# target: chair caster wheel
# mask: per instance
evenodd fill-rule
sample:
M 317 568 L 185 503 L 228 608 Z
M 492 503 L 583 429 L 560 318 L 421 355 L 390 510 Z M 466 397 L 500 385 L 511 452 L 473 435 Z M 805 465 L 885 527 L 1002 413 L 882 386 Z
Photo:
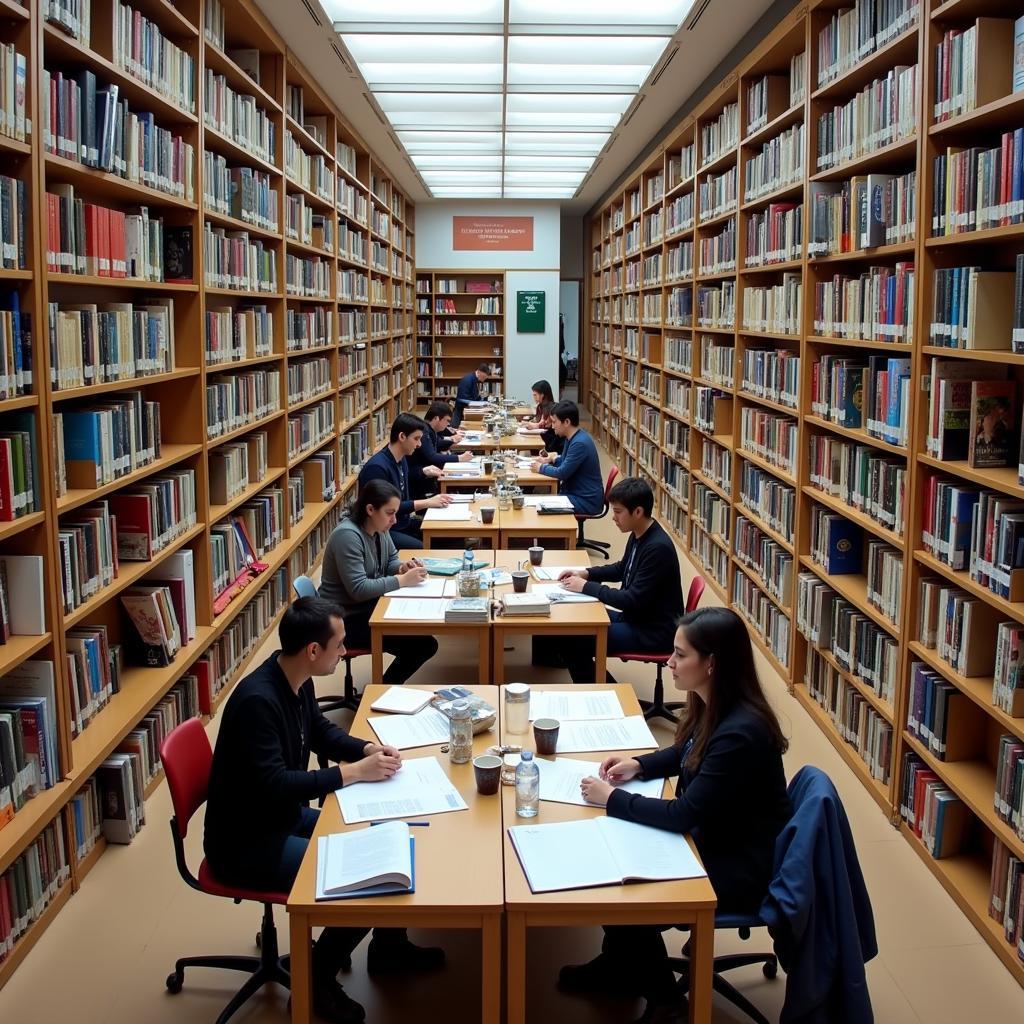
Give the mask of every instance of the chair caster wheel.
M 183 986 L 183 976 L 173 971 L 167 978 L 165 984 L 168 991 L 173 994 L 181 993 Z
M 777 977 L 778 969 L 777 961 L 768 961 L 763 964 L 762 971 L 764 977 L 769 980 L 775 979 Z

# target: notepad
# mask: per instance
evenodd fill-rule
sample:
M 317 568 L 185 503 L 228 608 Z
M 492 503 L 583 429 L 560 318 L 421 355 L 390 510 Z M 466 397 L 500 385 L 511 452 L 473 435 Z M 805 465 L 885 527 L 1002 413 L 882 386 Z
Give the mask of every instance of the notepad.
M 524 503 L 527 507 L 532 507 L 563 510 L 569 512 L 573 511 L 573 507 L 569 498 L 564 495 L 558 495 L 542 494 L 540 495 L 529 495 L 525 496 Z
M 440 559 L 427 557 L 422 560 L 430 575 L 454 576 L 462 570 L 463 563 L 461 558 Z M 487 566 L 488 562 L 484 560 L 474 560 L 473 569 L 480 569 Z
M 582 797 L 581 780 L 589 776 L 598 777 L 601 763 L 569 758 L 557 758 L 550 760 L 541 757 L 536 759 L 540 775 L 539 800 L 593 807 Z M 662 797 L 664 779 L 639 780 L 633 779 L 614 788 L 652 798 Z
M 432 692 L 405 686 L 391 686 L 371 704 L 371 710 L 393 714 L 414 715 L 425 707 L 433 697 Z
M 635 715 L 612 721 L 566 721 L 561 723 L 556 749 L 556 753 L 654 749 L 657 744 L 643 716 Z
M 564 723 L 576 721 L 622 720 L 625 716 L 617 693 L 611 690 L 588 692 L 570 692 L 539 690 L 531 690 L 529 716 L 531 721 L 537 718 L 552 718 Z
M 531 568 L 536 579 L 543 581 L 557 581 L 562 573 L 566 571 L 575 571 L 585 567 L 579 566 L 537 566 Z
M 706 873 L 682 835 L 605 816 L 576 821 L 512 826 L 507 830 L 533 893 L 580 889 L 620 884 L 632 881 L 660 881 L 706 877 Z
M 368 717 L 368 721 L 382 744 L 395 747 L 401 750 L 447 743 L 450 736 L 449 719 L 433 707 L 425 706 L 415 713 L 396 716 Z M 433 695 L 427 694 L 428 699 Z
M 346 823 L 351 824 L 365 821 L 428 815 L 469 809 L 465 802 L 444 771 L 435 756 L 404 760 L 399 771 L 389 779 L 379 782 L 358 782 L 336 791 L 335 795 Z
M 440 508 L 430 508 L 425 512 L 424 520 L 429 522 L 446 521 L 467 521 L 471 520 L 472 516 L 471 510 L 464 505 L 458 504 L 453 504 L 446 507 Z
M 552 583 L 534 583 L 531 589 L 533 593 L 542 594 L 554 603 L 599 603 L 599 599 L 590 595 L 574 592 L 566 589 L 558 582 Z
M 397 598 L 440 598 L 446 596 L 451 581 L 443 579 L 427 579 L 420 583 L 412 586 L 401 587 L 393 591 L 389 591 L 386 596 L 392 599 Z
M 446 605 L 446 601 L 433 598 L 391 598 L 383 615 L 384 620 L 418 620 L 443 622 Z
M 316 900 L 346 899 L 395 893 L 415 892 L 415 843 L 407 824 L 395 820 L 379 827 L 322 836 L 318 838 Z

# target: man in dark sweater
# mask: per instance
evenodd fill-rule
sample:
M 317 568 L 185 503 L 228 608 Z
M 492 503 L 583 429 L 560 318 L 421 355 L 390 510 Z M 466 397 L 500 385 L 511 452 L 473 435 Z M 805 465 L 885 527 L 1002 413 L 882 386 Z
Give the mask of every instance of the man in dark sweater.
M 531 470 L 559 480 L 559 492 L 568 497 L 576 512 L 595 515 L 602 511 L 604 503 L 604 486 L 602 481 L 599 456 L 594 440 L 588 432 L 580 427 L 579 407 L 573 401 L 559 401 L 550 410 L 552 428 L 557 436 L 564 439 L 564 446 L 560 454 L 546 453 L 532 461 Z
M 428 408 L 425 417 L 425 428 L 422 434 L 420 445 L 408 459 L 413 469 L 412 491 L 416 498 L 426 497 L 437 490 L 437 478 L 422 472 L 428 466 L 435 467 L 443 473 L 445 464 L 468 461 L 474 457 L 470 450 L 457 454 L 450 451 L 453 444 L 462 439 L 461 431 L 447 437 L 445 431 L 452 418 L 452 408 L 446 401 L 434 401 Z
M 466 408 L 471 402 L 480 401 L 480 384 L 487 380 L 490 374 L 490 367 L 485 363 L 481 363 L 475 370 L 468 373 L 461 378 L 457 387 L 454 416 L 452 426 L 458 429 Z
M 621 532 L 629 534 L 622 560 L 602 566 L 564 571 L 560 577 L 563 587 L 570 591 L 595 597 L 609 606 L 608 653 L 643 651 L 668 654 L 672 651 L 677 618 L 685 612 L 677 553 L 672 541 L 652 517 L 654 496 L 650 486 L 639 478 L 629 477 L 615 485 L 609 495 L 611 518 Z M 593 637 L 562 637 L 562 654 L 574 683 L 593 683 L 595 643 Z M 602 585 L 606 581 L 622 583 L 618 589 Z
M 442 471 L 433 465 L 416 468 L 410 465 L 409 458 L 420 446 L 427 423 L 411 413 L 400 413 L 392 424 L 389 443 L 364 463 L 359 473 L 358 484 L 360 490 L 369 480 L 382 479 L 389 481 L 398 488 L 401 499 L 395 524 L 390 533 L 397 549 L 423 548 L 420 520 L 412 514 L 426 509 L 448 506 L 453 500 L 449 494 L 439 494 L 426 498 L 413 498 L 413 476 L 421 475 L 437 479 Z
M 401 754 L 395 748 L 354 738 L 330 722 L 317 707 L 312 676 L 332 675 L 344 653 L 344 625 L 339 608 L 319 598 L 300 598 L 285 611 L 279 629 L 280 649 L 238 684 L 223 710 L 209 781 L 204 838 L 205 853 L 213 875 L 226 884 L 285 893 L 291 889 L 320 813 L 307 805 L 355 782 L 378 782 L 391 777 L 401 767 Z M 367 928 L 326 928 L 313 950 L 314 1006 L 321 1017 L 342 1024 L 355 1024 L 366 1017 L 362 1007 L 347 995 L 336 979 L 338 970 L 351 964 L 351 952 L 368 932 Z M 444 963 L 443 950 L 418 947 L 409 942 L 404 929 L 377 929 L 370 943 L 367 960 L 370 973 L 434 968 Z M 311 752 L 345 764 L 312 771 L 307 769 Z

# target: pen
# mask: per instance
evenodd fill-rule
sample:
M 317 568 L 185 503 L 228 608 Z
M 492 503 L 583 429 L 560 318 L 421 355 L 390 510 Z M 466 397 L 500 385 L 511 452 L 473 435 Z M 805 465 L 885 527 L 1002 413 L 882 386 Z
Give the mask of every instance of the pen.
M 426 821 L 408 821 L 404 823 L 411 827 L 429 827 L 430 822 Z M 371 827 L 388 823 L 387 821 L 371 821 L 370 824 Z

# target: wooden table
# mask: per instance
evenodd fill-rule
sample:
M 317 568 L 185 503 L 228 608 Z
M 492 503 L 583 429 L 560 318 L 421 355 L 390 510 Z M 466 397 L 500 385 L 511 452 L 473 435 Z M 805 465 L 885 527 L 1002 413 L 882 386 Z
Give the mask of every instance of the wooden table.
M 391 597 L 384 595 L 378 600 L 370 619 L 371 649 L 371 678 L 375 681 L 381 680 L 383 675 L 383 640 L 386 635 L 423 636 L 467 635 L 477 640 L 478 650 L 478 683 L 483 684 L 491 683 L 491 622 L 471 623 L 451 623 L 421 620 L 392 620 L 383 618 Z M 464 551 L 460 549 L 431 549 L 429 557 L 462 559 Z M 404 549 L 398 552 L 400 560 L 404 561 L 412 557 L 424 557 L 425 552 L 421 550 Z M 476 557 L 494 564 L 494 551 L 486 549 L 478 549 L 473 553 Z M 454 581 L 455 577 L 442 577 Z
M 451 447 L 451 451 L 470 449 L 480 449 L 491 452 L 495 449 L 513 449 L 531 452 L 543 450 L 544 446 L 541 434 L 526 434 L 518 433 L 514 435 L 503 436 L 496 442 L 489 433 L 484 433 L 476 439 L 467 438 Z
M 307 1024 L 311 1018 L 311 929 L 321 926 L 363 926 L 479 929 L 482 979 L 481 1022 L 497 1024 L 501 1018 L 503 880 L 502 859 L 502 810 L 500 797 L 480 797 L 476 792 L 472 763 L 453 766 L 437 746 L 408 751 L 406 756 L 423 756 L 434 753 L 470 809 L 430 816 L 430 829 L 416 829 L 416 892 L 409 894 L 324 902 L 315 901 L 316 845 L 320 835 L 368 827 L 365 823 L 351 826 L 344 824 L 337 801 L 333 796 L 326 801 L 287 903 L 290 925 L 292 1023 Z M 371 740 L 375 734 L 365 721 L 370 705 L 387 688 L 379 684 L 366 687 L 351 733 Z M 474 737 L 474 757 L 496 741 L 494 730 Z M 473 688 L 498 708 L 495 687 Z M 472 865 L 472 870 L 452 870 L 459 865 Z
M 468 504 L 472 518 L 468 521 L 432 520 L 424 516 L 421 527 L 421 535 L 425 549 L 431 549 L 435 546 L 450 547 L 452 538 L 478 538 L 482 541 L 481 548 L 493 549 L 498 546 L 499 532 L 499 514 L 497 510 L 497 499 L 478 499 Z M 492 505 L 496 511 L 492 524 L 482 524 L 479 508 L 483 505 Z
M 495 616 L 492 628 L 492 680 L 496 685 L 505 683 L 504 659 L 503 655 L 506 638 L 511 635 L 589 635 L 595 637 L 595 679 L 602 680 L 606 679 L 607 637 L 610 620 L 605 606 L 601 601 L 575 604 L 557 604 L 552 607 L 550 616 Z M 584 550 L 546 552 L 545 560 L 552 565 L 567 565 L 585 568 L 590 566 L 589 556 Z M 494 553 L 494 566 L 512 569 L 517 567 L 525 554 L 521 551 L 499 550 Z M 495 587 L 495 598 L 512 591 L 512 585 Z M 535 581 L 531 572 L 530 589 Z
M 691 925 L 692 935 L 690 970 L 689 1017 L 691 1024 L 711 1024 L 715 894 L 709 880 L 705 878 L 536 894 L 532 893 L 506 829 L 509 825 L 528 821 L 515 818 L 515 787 L 502 787 L 503 819 L 506 827 L 504 842 L 505 903 L 506 907 L 507 1003 L 506 1024 L 526 1024 L 526 944 L 528 927 L 600 926 L 607 924 Z M 602 815 L 605 810 L 543 801 L 534 822 L 577 820 Z M 591 687 L 616 690 L 626 715 L 642 714 L 631 686 Z M 532 734 L 507 734 L 502 722 L 502 742 L 534 747 Z M 611 752 L 594 752 L 572 756 L 599 762 Z M 581 690 L 579 686 L 540 685 L 536 690 Z
M 535 507 L 527 506 L 520 510 L 512 510 L 499 513 L 500 519 L 500 533 L 495 546 L 502 549 L 511 548 L 513 539 L 522 540 L 560 540 L 566 549 L 574 549 L 578 530 L 577 521 L 571 510 L 563 514 L 549 515 L 541 515 Z
M 463 410 L 462 419 L 463 422 L 469 420 L 482 422 L 484 416 L 490 413 L 494 407 L 489 407 L 485 408 L 481 407 L 468 406 Z M 514 407 L 511 411 L 511 415 L 517 419 L 521 419 L 525 417 L 529 417 L 531 421 L 535 418 L 536 411 L 535 407 L 521 405 Z
M 468 488 L 477 491 L 487 491 L 494 482 L 493 472 L 489 474 L 469 475 L 446 471 L 440 479 L 440 492 L 445 493 L 462 488 Z M 518 470 L 516 483 L 521 487 L 552 494 L 557 493 L 558 479 L 530 471 Z

